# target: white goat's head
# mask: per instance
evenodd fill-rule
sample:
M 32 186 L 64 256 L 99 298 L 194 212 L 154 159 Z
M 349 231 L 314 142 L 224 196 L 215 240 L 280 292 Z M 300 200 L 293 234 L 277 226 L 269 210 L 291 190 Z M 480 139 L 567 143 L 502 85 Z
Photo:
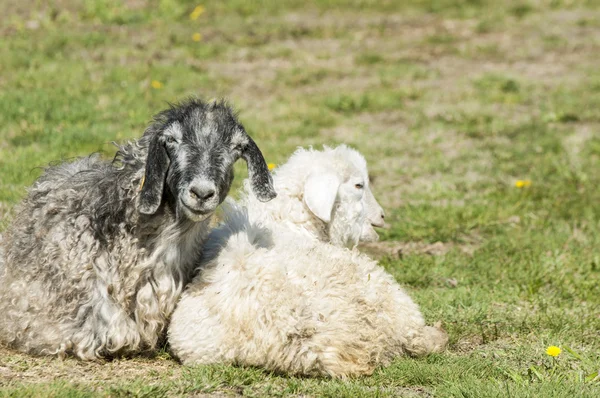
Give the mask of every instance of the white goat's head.
M 303 186 L 298 188 L 302 191 L 304 204 L 313 215 L 325 223 L 329 241 L 333 244 L 340 246 L 354 247 L 360 241 L 372 241 L 377 240 L 378 236 L 373 227 L 380 227 L 384 225 L 384 214 L 383 210 L 374 197 L 369 186 L 369 178 L 366 161 L 360 153 L 344 145 L 333 148 L 326 147 L 321 151 L 298 149 L 282 168 L 285 174 L 302 178 Z M 276 172 L 276 179 L 280 173 Z

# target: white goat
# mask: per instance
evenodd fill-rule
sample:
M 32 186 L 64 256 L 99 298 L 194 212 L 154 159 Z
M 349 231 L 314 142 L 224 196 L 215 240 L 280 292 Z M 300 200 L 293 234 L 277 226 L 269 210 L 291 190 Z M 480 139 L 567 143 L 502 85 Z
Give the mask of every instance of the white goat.
M 339 246 L 354 246 L 359 240 L 373 239 L 376 235 L 370 224 L 382 224 L 383 213 L 369 190 L 366 162 L 359 153 L 344 146 L 321 151 L 299 149 L 274 175 L 274 184 L 279 196 L 269 203 L 259 203 L 246 186 L 242 203 L 247 207 L 229 206 L 224 223 L 210 234 L 205 244 L 199 275 L 184 293 L 173 315 L 168 335 L 172 351 L 185 364 L 223 363 L 256 366 L 275 371 L 300 375 L 342 377 L 369 374 L 377 367 L 404 353 L 419 355 L 442 350 L 447 342 L 446 332 L 426 326 L 418 307 L 387 272 L 367 256 Z

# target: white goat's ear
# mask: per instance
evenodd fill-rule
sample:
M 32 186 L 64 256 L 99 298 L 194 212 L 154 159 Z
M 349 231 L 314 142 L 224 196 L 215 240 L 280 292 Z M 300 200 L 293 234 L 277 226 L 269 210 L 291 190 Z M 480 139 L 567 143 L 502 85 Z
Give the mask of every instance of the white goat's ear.
M 313 173 L 308 176 L 304 186 L 304 201 L 305 203 L 313 214 L 323 221 L 328 223 L 331 219 L 331 215 L 340 184 L 339 178 L 335 175 L 331 173 Z

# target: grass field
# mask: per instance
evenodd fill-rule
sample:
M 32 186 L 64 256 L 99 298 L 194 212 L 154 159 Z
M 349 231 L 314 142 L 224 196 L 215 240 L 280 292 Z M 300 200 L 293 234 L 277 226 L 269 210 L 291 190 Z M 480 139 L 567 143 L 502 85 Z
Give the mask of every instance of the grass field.
M 217 366 L 183 368 L 164 351 L 155 358 L 135 358 L 96 363 L 29 357 L 0 348 L 0 396 L 261 396 L 541 397 L 600 397 L 600 80 L 600 2 L 571 0 L 494 1 L 490 0 L 317 0 L 204 2 L 165 0 L 56 0 L 2 0 L 4 11 L 0 23 L 0 231 L 7 227 L 13 207 L 46 164 L 98 151 L 109 157 L 115 152 L 111 142 L 140 136 L 152 114 L 189 95 L 229 99 L 270 163 L 282 163 L 297 146 L 348 143 L 360 149 L 369 161 L 376 195 L 387 212 L 389 227 L 381 231 L 382 241 L 367 247 L 420 304 L 429 323 L 441 320 L 451 338 L 448 352 L 420 359 L 400 359 L 370 377 L 347 381 L 289 378 L 250 369 Z M 545 354 L 551 344 L 563 349 L 557 358 Z M 242 162 L 238 166 L 237 188 L 246 170 Z

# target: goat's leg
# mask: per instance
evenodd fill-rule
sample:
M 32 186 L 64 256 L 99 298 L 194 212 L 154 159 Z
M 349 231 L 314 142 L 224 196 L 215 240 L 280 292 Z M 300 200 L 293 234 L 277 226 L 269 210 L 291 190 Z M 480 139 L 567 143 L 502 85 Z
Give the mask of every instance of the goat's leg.
M 417 304 L 413 302 L 411 298 L 399 288 L 394 295 L 395 314 L 397 319 L 400 340 L 404 341 L 404 348 L 410 355 L 419 356 L 434 352 L 439 352 L 444 350 L 448 341 L 448 335 L 441 327 L 441 325 L 432 326 L 426 326 L 420 310 Z
M 69 341 L 65 342 L 65 348 L 81 359 L 91 360 L 120 353 L 135 351 L 139 349 L 142 341 L 136 322 L 126 311 L 109 296 L 101 294 L 94 294 L 88 302 L 80 307 L 76 318 L 76 322 L 69 327 L 71 334 Z

